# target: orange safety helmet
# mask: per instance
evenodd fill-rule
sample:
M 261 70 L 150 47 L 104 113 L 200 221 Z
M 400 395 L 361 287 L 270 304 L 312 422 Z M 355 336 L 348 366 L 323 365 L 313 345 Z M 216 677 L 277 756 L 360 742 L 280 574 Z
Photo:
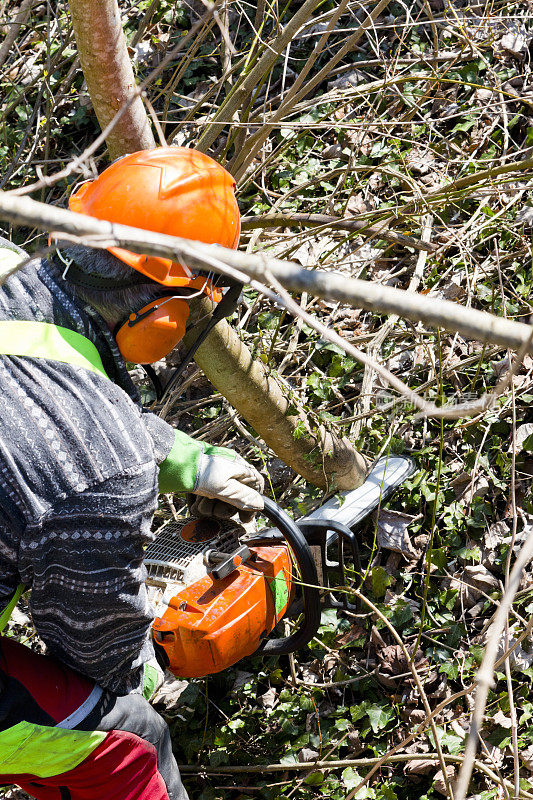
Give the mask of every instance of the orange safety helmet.
M 115 162 L 93 181 L 83 183 L 69 199 L 69 207 L 73 211 L 108 221 L 132 226 L 147 230 L 220 245 L 236 249 L 240 233 L 240 215 L 234 193 L 235 181 L 227 171 L 210 157 L 193 149 L 178 147 L 162 147 L 131 154 Z M 166 286 L 194 286 L 188 268 L 164 258 L 142 255 L 120 248 L 110 247 L 109 251 L 129 266 L 153 280 Z M 200 278 L 199 289 L 205 283 Z
M 236 184 L 232 176 L 220 165 L 207 155 L 193 149 L 178 147 L 162 147 L 130 154 L 113 163 L 93 181 L 83 183 L 69 199 L 69 207 L 73 211 L 112 222 L 208 243 L 214 243 L 235 249 L 238 245 L 240 230 L 240 215 L 234 192 Z M 125 358 L 136 363 L 153 363 L 171 351 L 183 336 L 189 311 L 185 298 L 174 297 L 152 302 L 130 315 L 116 333 L 117 342 Z M 222 298 L 222 291 L 203 276 L 192 273 L 187 266 L 167 259 L 139 254 L 119 247 L 109 247 L 109 251 L 134 270 L 167 287 L 183 287 L 204 293 L 218 303 Z

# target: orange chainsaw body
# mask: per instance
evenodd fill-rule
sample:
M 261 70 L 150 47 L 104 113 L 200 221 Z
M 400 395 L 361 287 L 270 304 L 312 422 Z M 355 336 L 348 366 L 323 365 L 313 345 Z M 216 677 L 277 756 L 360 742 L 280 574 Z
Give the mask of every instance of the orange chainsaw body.
M 286 612 L 292 598 L 292 573 L 291 558 L 287 547 L 282 545 L 251 548 L 252 556 L 246 563 L 239 565 L 229 576 L 217 581 L 209 574 L 175 594 L 169 601 L 165 612 L 153 622 L 153 638 L 164 649 L 169 662 L 168 669 L 180 678 L 198 677 L 221 671 L 256 651 L 264 637 L 269 634 Z

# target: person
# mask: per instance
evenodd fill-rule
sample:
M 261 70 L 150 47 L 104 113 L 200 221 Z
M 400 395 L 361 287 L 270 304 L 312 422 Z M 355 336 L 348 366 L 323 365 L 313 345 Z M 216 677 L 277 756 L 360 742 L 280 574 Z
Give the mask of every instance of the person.
M 27 260 L 0 288 L 0 590 L 1 628 L 22 592 L 31 588 L 29 603 L 33 624 L 48 650 L 42 656 L 4 635 L 0 640 L 0 784 L 17 784 L 37 799 L 186 800 L 166 724 L 147 701 L 161 675 L 150 633 L 154 615 L 144 586 L 143 547 L 152 539 L 151 524 L 159 490 L 194 493 L 197 513 L 225 516 L 239 512 L 245 519 L 262 508 L 263 478 L 234 451 L 197 441 L 143 409 L 124 360 L 148 364 L 166 355 L 181 338 L 188 322 L 188 298 L 201 292 L 217 303 L 223 294 L 210 278 L 177 263 L 115 248 L 104 251 L 73 244 L 45 258 L 32 259 L 4 238 L 0 244 L 0 262 Z M 158 148 L 122 158 L 73 194 L 69 205 L 77 212 L 152 230 L 235 247 L 239 237 L 239 219 L 232 177 L 206 155 L 178 148 Z

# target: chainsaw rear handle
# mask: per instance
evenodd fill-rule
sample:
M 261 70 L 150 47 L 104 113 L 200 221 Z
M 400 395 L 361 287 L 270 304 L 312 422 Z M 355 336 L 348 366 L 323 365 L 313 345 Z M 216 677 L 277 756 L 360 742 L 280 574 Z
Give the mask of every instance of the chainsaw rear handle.
M 303 607 L 303 619 L 301 625 L 294 633 L 287 637 L 265 640 L 260 646 L 256 652 L 266 655 L 277 655 L 291 653 L 307 645 L 316 634 L 320 625 L 321 612 L 317 570 L 311 551 L 304 536 L 294 521 L 274 502 L 270 498 L 264 497 L 264 515 L 270 520 L 280 532 L 292 550 L 299 569 L 302 583 Z

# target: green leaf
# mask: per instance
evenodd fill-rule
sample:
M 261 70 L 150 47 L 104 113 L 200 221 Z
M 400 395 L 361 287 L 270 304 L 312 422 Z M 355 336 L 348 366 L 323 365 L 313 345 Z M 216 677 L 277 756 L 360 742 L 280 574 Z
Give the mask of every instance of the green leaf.
M 320 628 L 326 630 L 336 630 L 338 625 L 338 619 L 337 610 L 332 608 L 322 610 L 321 615 L 320 624 Z
M 437 567 L 442 570 L 446 568 L 448 563 L 448 558 L 447 553 L 445 548 L 433 548 L 431 552 L 431 563 Z
M 479 645 L 472 645 L 470 648 L 470 652 L 478 665 L 480 665 L 483 659 L 485 648 Z
M 457 552 L 457 556 L 465 560 L 472 560 L 477 563 L 481 563 L 481 551 L 478 545 L 469 548 L 465 547 L 458 548 L 460 549 Z
M 468 119 L 467 121 L 460 123 L 454 126 L 451 133 L 458 132 L 468 132 L 471 128 L 475 126 L 476 122 L 476 119 Z
M 379 796 L 387 800 L 398 800 L 398 796 L 392 787 L 388 784 L 383 784 L 379 789 Z
M 305 784 L 313 786 L 317 786 L 323 784 L 325 779 L 322 771 L 316 770 L 318 771 L 311 772 L 304 780 Z
M 302 420 L 298 420 L 294 428 L 293 433 L 293 438 L 297 439 L 301 438 L 306 435 L 307 432 L 305 424 Z
M 372 589 L 375 597 L 380 598 L 384 597 L 387 588 L 392 584 L 393 580 L 392 576 L 388 574 L 386 570 L 383 567 L 379 566 L 372 569 Z
M 439 668 L 439 672 L 447 675 L 450 679 L 454 680 L 458 677 L 459 669 L 459 665 L 455 661 L 449 660 L 442 664 Z
M 349 790 L 353 789 L 358 785 L 361 780 L 361 778 L 355 770 L 351 767 L 347 767 L 342 774 L 342 781 L 346 789 Z M 375 796 L 375 793 L 373 789 L 365 785 L 355 794 L 355 800 L 364 800 Z
M 361 778 L 355 770 L 351 767 L 347 767 L 342 773 L 342 780 L 346 789 L 350 790 L 355 788 L 361 780 Z
M 215 767 L 218 766 L 225 765 L 229 763 L 229 757 L 227 751 L 224 749 L 219 748 L 209 754 L 209 761 L 210 765 Z
M 386 727 L 393 717 L 394 715 L 392 708 L 386 708 L 377 705 L 373 705 L 367 709 L 367 714 L 369 718 L 372 729 L 374 733 L 378 733 L 382 729 Z
M 522 444 L 522 448 L 521 449 L 526 451 L 531 452 L 533 451 L 533 434 L 526 438 Z
M 339 732 L 344 732 L 352 727 L 350 721 L 344 718 L 343 718 L 336 720 L 335 725 L 336 730 L 341 731 Z
M 458 736 L 453 734 L 445 733 L 441 739 L 441 743 L 444 748 L 446 748 L 451 755 L 456 755 L 462 751 L 464 747 L 465 740 Z
M 355 722 L 363 718 L 369 705 L 369 701 L 363 701 L 362 703 L 355 705 L 350 708 L 350 713 L 353 721 Z
M 298 763 L 298 760 L 294 752 L 290 752 L 280 758 L 280 763 L 284 765 L 289 765 L 293 764 Z

